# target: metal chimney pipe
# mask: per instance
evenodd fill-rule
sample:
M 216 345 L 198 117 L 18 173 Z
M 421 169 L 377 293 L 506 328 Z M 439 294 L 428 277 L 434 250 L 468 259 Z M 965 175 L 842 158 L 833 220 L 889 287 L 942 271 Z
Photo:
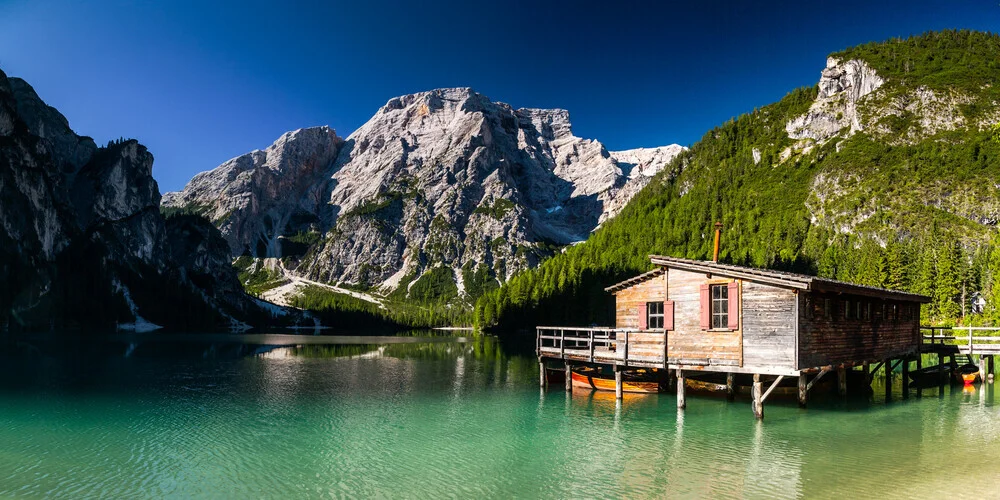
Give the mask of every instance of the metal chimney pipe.
M 721 230 L 724 225 L 720 222 L 715 222 L 715 237 L 714 241 L 713 262 L 718 262 L 719 257 L 720 245 Z

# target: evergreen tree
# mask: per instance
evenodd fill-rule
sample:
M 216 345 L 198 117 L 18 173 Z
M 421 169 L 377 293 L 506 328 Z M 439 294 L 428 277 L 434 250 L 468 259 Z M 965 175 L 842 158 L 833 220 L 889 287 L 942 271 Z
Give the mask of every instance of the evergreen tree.
M 960 246 L 956 241 L 953 245 L 938 254 L 935 288 L 933 295 L 936 315 L 942 319 L 957 318 L 961 312 L 959 301 L 961 295 L 963 278 L 962 251 Z
M 994 325 L 1000 325 L 1000 234 L 994 229 L 988 251 L 988 255 L 986 267 L 983 274 L 984 290 L 984 297 L 986 301 L 986 308 L 984 312 L 988 319 L 992 321 Z

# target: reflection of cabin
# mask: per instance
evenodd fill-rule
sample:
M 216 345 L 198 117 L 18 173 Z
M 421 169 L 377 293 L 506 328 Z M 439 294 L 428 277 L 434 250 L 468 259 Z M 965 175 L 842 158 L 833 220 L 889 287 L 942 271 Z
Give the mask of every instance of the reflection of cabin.
M 725 372 L 732 392 L 733 374 L 753 374 L 755 414 L 767 393 L 761 394 L 760 376 L 799 377 L 799 398 L 804 405 L 809 377 L 816 379 L 836 367 L 843 387 L 844 368 L 916 355 L 920 345 L 920 304 L 931 300 L 925 296 L 857 285 L 805 275 L 669 257 L 650 256 L 657 269 L 606 288 L 616 296 L 616 328 L 602 330 L 612 341 L 587 347 L 588 339 L 603 338 L 602 331 L 587 331 L 585 340 L 567 326 L 554 335 L 554 329 L 539 328 L 539 356 L 615 366 L 617 372 L 640 366 L 674 370 L 682 382 L 685 371 Z M 683 384 L 679 384 L 678 404 L 683 406 Z

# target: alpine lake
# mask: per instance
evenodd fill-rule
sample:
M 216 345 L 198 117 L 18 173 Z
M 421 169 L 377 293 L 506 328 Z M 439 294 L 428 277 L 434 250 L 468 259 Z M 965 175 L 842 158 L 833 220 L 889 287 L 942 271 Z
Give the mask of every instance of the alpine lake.
M 724 398 L 688 395 L 687 410 L 678 411 L 673 394 L 627 394 L 619 403 L 611 393 L 538 387 L 538 365 L 529 339 L 521 348 L 493 337 L 416 332 L 393 337 L 191 334 L 0 336 L 0 497 L 91 498 L 305 498 L 344 497 L 441 498 L 686 497 L 701 498 L 1000 498 L 1000 409 L 994 384 L 925 389 L 922 397 L 903 400 L 898 388 L 888 404 L 877 380 L 874 394 L 813 396 L 808 409 L 799 409 L 794 400 L 768 400 L 763 421 L 754 420 L 746 396 L 729 403 Z

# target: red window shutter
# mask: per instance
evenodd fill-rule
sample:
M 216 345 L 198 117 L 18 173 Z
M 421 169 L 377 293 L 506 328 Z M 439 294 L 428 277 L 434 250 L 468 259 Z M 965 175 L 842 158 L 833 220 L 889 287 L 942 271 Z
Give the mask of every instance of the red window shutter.
M 674 301 L 664 301 L 664 315 L 663 324 L 665 330 L 674 330 Z
M 647 304 L 643 303 L 638 306 L 638 327 L 640 330 L 644 330 L 648 328 Z
M 739 306 L 740 302 L 739 291 L 739 284 L 736 282 L 732 282 L 728 284 L 728 329 L 735 330 L 739 328 Z
M 711 305 L 710 288 L 708 284 L 702 284 L 700 292 L 700 308 L 701 328 L 706 330 L 710 329 L 711 323 Z

